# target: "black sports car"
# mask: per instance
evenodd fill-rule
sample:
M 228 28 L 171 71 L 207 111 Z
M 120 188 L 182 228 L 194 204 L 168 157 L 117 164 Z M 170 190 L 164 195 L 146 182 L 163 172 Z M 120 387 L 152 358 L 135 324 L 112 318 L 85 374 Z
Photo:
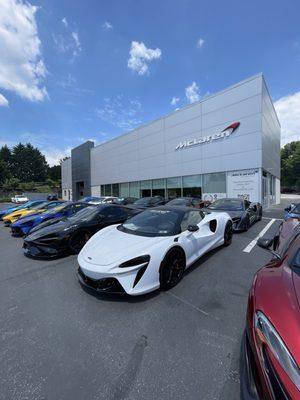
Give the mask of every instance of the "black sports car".
M 131 209 L 124 206 L 111 204 L 103 204 L 99 205 L 90 205 L 71 217 L 44 222 L 42 227 L 38 229 L 34 228 L 27 237 L 25 237 L 23 246 L 25 255 L 37 258 L 50 258 L 72 253 L 77 254 L 92 235 L 99 230 L 109 225 L 118 224 L 124 222 L 127 218 L 142 211 L 138 209 Z
M 144 197 L 137 200 L 130 206 L 134 207 L 141 208 L 145 209 L 150 207 L 154 207 L 162 205 L 166 204 L 165 203 L 165 201 L 163 197 L 159 196 L 155 196 L 153 197 Z
M 260 203 L 251 202 L 247 200 L 235 198 L 226 198 L 217 200 L 207 207 L 206 209 L 212 211 L 225 211 L 229 214 L 232 219 L 233 223 L 233 231 L 247 231 L 253 223 L 262 219 L 262 207 Z

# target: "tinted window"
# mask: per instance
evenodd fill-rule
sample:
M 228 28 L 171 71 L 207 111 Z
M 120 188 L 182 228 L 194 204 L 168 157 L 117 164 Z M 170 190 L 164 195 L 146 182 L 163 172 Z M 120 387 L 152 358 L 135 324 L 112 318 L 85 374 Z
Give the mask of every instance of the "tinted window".
M 222 210 L 235 211 L 241 211 L 244 209 L 242 201 L 237 199 L 221 199 L 212 203 L 208 208 L 213 210 L 214 209 Z
M 182 232 L 186 230 L 187 230 L 188 225 L 196 225 L 200 223 L 200 222 L 203 218 L 202 213 L 199 211 L 188 211 L 190 212 L 186 212 L 183 219 L 181 223 L 181 230 Z
M 119 218 L 127 217 L 127 214 L 123 208 L 119 207 L 107 207 L 101 211 L 101 215 L 102 215 L 108 218 Z
M 151 209 L 134 216 L 128 220 L 122 225 L 118 229 L 125 231 L 129 233 L 135 234 L 143 236 L 166 236 L 173 235 L 179 232 L 180 228 L 180 223 L 184 214 L 183 213 L 169 210 L 155 209 Z
M 169 202 L 168 201 L 168 205 L 177 206 L 186 206 L 190 205 L 190 201 L 186 199 L 178 198 L 176 199 L 174 199 Z
M 296 214 L 300 214 L 300 203 L 298 204 L 293 207 L 292 208 L 290 212 Z
M 73 222 L 87 221 L 91 220 L 100 212 L 98 207 L 90 205 L 81 210 L 69 218 L 70 221 Z

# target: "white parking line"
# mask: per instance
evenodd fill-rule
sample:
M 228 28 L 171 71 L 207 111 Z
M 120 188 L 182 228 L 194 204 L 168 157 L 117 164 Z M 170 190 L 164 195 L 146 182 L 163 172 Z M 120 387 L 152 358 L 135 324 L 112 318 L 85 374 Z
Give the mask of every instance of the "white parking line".
M 284 221 L 284 219 L 282 218 L 276 218 L 266 217 L 262 217 L 262 219 L 272 220 L 272 219 L 280 221 Z
M 249 243 L 243 250 L 243 252 L 250 253 L 253 248 L 256 244 L 259 238 L 263 236 L 268 230 L 271 226 L 276 220 L 274 217 L 264 228 L 258 235 L 258 236 Z

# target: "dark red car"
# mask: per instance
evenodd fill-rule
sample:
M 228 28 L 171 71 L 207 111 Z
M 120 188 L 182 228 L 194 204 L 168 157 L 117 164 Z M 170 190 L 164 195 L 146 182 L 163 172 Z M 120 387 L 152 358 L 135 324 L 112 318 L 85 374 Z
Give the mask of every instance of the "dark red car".
M 268 250 L 273 254 L 273 258 L 261 269 L 256 274 L 249 295 L 246 328 L 242 346 L 241 369 L 241 399 L 252 399 L 275 400 L 287 399 L 300 400 L 300 272 L 300 221 L 296 219 L 290 219 L 281 224 L 278 234 L 272 239 L 259 239 L 258 246 Z

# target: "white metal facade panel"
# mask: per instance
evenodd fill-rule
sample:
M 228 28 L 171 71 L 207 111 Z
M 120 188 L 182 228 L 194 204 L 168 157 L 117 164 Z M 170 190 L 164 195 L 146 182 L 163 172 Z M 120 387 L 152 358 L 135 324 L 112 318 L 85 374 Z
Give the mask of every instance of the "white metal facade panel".
M 266 85 L 263 79 L 262 106 L 262 167 L 268 172 L 280 179 L 280 150 L 281 130 L 280 126 L 272 101 L 270 97 Z
M 61 173 L 62 185 L 62 189 L 72 189 L 72 163 L 71 158 L 68 158 L 61 163 Z
M 238 169 L 256 168 L 261 167 L 261 126 L 262 76 L 258 75 L 218 94 L 207 98 L 131 132 L 102 145 L 96 147 L 91 150 L 91 174 L 92 186 L 98 186 L 102 184 L 161 178 L 165 177 L 216 172 Z M 235 121 L 241 122 L 240 127 L 232 136 L 192 148 L 175 150 L 176 146 L 182 141 L 201 137 L 219 132 Z

